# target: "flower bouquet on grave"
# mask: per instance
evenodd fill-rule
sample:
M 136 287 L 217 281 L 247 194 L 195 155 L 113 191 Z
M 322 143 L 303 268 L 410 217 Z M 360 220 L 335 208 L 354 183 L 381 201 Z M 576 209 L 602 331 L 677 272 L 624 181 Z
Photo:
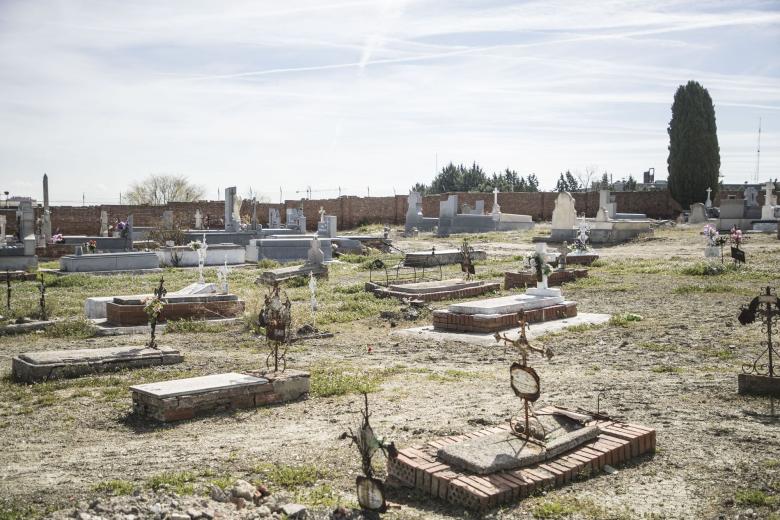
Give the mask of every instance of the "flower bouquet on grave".
M 64 241 L 63 235 L 60 233 L 51 236 L 50 241 L 51 244 L 55 244 L 60 243 Z
M 96 253 L 97 249 L 97 244 L 95 240 L 90 240 L 86 242 L 85 242 L 84 246 L 90 254 L 91 253 Z
M 746 241 L 748 237 L 743 234 L 742 230 L 736 228 L 736 226 L 731 229 L 729 239 L 731 245 L 737 249 L 740 249 L 741 245 Z
M 189 248 L 194 251 L 201 249 L 202 245 L 200 242 L 196 241 L 191 241 L 188 245 Z
M 542 253 L 535 251 L 526 256 L 529 267 L 536 272 L 535 273 L 537 281 L 541 282 L 544 276 L 549 276 L 552 272 L 552 268 L 546 261 Z
M 121 238 L 127 238 L 129 231 L 128 224 L 124 221 L 120 221 L 119 223 L 118 221 L 116 228 Z
M 719 235 L 718 231 L 713 225 L 708 224 L 703 227 L 702 234 L 707 241 L 708 246 L 712 247 L 716 245 L 715 241 L 718 239 Z

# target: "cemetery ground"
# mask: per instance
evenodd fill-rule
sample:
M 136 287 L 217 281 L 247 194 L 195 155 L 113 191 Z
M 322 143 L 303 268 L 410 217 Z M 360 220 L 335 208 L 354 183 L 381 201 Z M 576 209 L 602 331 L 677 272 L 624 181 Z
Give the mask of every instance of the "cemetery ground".
M 158 343 L 179 349 L 186 357 L 182 364 L 26 385 L 11 382 L 11 358 L 19 352 L 144 344 L 148 336 L 95 337 L 84 321 L 69 321 L 41 333 L 0 337 L 0 519 L 27 518 L 74 506 L 78 501 L 150 491 L 206 496 L 210 484 L 225 486 L 240 478 L 264 483 L 272 492 L 308 506 L 314 516 L 326 514 L 338 505 L 355 506 L 354 479 L 361 472 L 358 452 L 337 436 L 358 423 L 363 391 L 369 392 L 372 424 L 377 434 L 401 447 L 504 423 L 521 409 L 508 384 L 509 366 L 516 356 L 510 347 L 423 340 L 392 334 L 397 329 L 430 324 L 430 311 L 406 317 L 401 301 L 377 298 L 363 291 L 371 257 L 348 257 L 330 266 L 330 279 L 319 281 L 317 327 L 336 333 L 333 338 L 294 343 L 287 356 L 288 367 L 312 372 L 310 398 L 278 406 L 219 414 L 163 425 L 132 416 L 129 385 L 264 367 L 267 348 L 251 329 L 265 290 L 254 285 L 259 269 L 233 269 L 229 289 L 247 302 L 248 320 L 231 325 L 185 322 L 169 325 Z M 737 373 L 757 356 L 762 335 L 759 325 L 739 326 L 738 310 L 767 285 L 780 289 L 780 243 L 771 235 L 752 236 L 745 246 L 749 263 L 741 268 L 709 269 L 703 259 L 704 240 L 693 228 L 663 228 L 625 245 L 598 249 L 601 257 L 583 280 L 563 286 L 564 296 L 578 302 L 580 311 L 612 314 L 609 324 L 579 327 L 531 340 L 554 348 L 552 360 L 531 359 L 542 379 L 542 396 L 536 407 L 552 404 L 595 410 L 600 391 L 602 412 L 657 430 L 657 452 L 617 467 L 617 473 L 599 473 L 486 514 L 495 518 L 689 518 L 734 517 L 780 518 L 780 417 L 771 415 L 769 398 L 737 396 Z M 160 275 L 71 276 L 48 279 L 47 300 L 55 317 L 75 319 L 82 315 L 86 296 L 151 293 Z M 469 235 L 471 245 L 488 250 L 488 261 L 476 265 L 479 279 L 502 280 L 504 271 L 520 268 L 520 255 L 533 249 L 530 232 Z M 476 515 L 406 489 L 391 489 L 388 518 L 468 518 Z M 292 282 L 285 287 L 292 300 L 296 327 L 311 322 L 308 287 Z M 394 244 L 405 250 L 459 247 L 462 235 L 443 239 L 400 239 Z M 16 308 L 34 309 L 39 295 L 34 282 L 15 282 L 12 299 Z M 197 278 L 195 270 L 166 270 L 166 286 L 173 291 Z M 373 459 L 380 478 L 386 475 L 382 456 Z M 444 275 L 459 276 L 459 266 L 448 266 Z M 440 308 L 451 302 L 436 302 L 429 307 Z

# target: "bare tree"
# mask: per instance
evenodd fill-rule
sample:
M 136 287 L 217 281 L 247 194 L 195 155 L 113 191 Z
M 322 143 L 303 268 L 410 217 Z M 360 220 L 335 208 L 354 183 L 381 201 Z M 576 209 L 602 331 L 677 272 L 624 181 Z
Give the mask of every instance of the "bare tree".
M 591 182 L 592 178 L 596 175 L 596 166 L 590 165 L 585 168 L 585 173 L 577 172 L 577 176 L 583 191 L 590 191 L 591 187 Z
M 142 181 L 132 185 L 126 195 L 130 204 L 164 205 L 170 202 L 190 202 L 200 200 L 204 197 L 204 187 L 190 183 L 186 177 L 182 175 L 153 174 Z

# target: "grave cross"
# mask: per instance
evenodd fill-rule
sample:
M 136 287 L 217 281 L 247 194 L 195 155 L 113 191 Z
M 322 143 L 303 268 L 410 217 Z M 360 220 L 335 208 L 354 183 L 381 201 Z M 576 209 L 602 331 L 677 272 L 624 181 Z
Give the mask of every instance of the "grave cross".
M 11 296 L 12 292 L 11 283 L 10 271 L 6 268 L 6 283 L 7 309 L 10 313 L 11 307 Z
M 287 346 L 290 340 L 291 316 L 291 302 L 285 293 L 283 302 L 278 282 L 274 282 L 273 286 L 265 298 L 264 305 L 259 315 L 259 324 L 265 328 L 267 342 L 272 348 L 266 358 L 266 365 L 269 369 L 273 360 L 274 373 L 278 371 L 281 362 L 283 372 L 286 367 L 286 358 Z M 284 349 L 280 350 L 280 345 L 284 345 Z
M 46 287 L 43 273 L 40 273 L 40 280 L 38 290 L 39 288 L 40 296 L 39 302 L 40 310 L 40 319 L 45 321 L 47 318 L 45 296 Z
M 773 341 L 773 333 L 780 316 L 780 298 L 773 294 L 770 287 L 766 287 L 765 292 L 752 300 L 747 308 L 743 307 L 738 317 L 738 321 L 744 326 L 754 322 L 758 316 L 761 320 L 762 328 L 766 331 L 767 340 L 761 344 L 767 346 L 752 363 L 743 364 L 742 371 L 748 374 L 765 375 L 771 378 L 780 376 L 774 372 L 774 358 L 780 355 L 775 349 Z M 765 355 L 767 359 L 764 361 Z
M 320 208 L 318 212 L 320 216 L 320 222 L 325 222 L 324 217 L 326 213 L 323 207 L 321 205 Z
M 144 309 L 149 319 L 150 331 L 150 337 L 149 348 L 156 349 L 158 348 L 156 341 L 156 326 L 164 305 L 164 298 L 167 293 L 167 290 L 164 286 L 164 277 L 161 276 L 158 288 L 154 289 L 154 297 L 148 300 L 144 308 Z
M 707 199 L 705 203 L 705 207 L 709 208 L 712 207 L 711 195 L 712 189 L 708 187 L 706 191 L 707 191 Z

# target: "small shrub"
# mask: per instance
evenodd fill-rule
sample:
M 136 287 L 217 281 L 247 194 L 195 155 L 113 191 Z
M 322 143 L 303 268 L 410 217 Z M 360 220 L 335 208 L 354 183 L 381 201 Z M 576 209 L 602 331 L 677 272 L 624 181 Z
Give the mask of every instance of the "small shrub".
M 735 501 L 738 505 L 758 507 L 767 506 L 771 506 L 778 501 L 776 498 L 759 489 L 744 489 L 736 492 L 735 497 Z
M 184 319 L 180 320 L 167 321 L 166 325 L 165 334 L 174 333 L 218 333 L 225 332 L 226 328 L 225 324 L 219 323 L 210 323 L 206 320 Z
M 56 322 L 46 328 L 44 334 L 47 338 L 60 338 L 81 339 L 90 338 L 96 335 L 97 329 L 91 321 L 83 319 L 79 319 Z
M 574 514 L 577 510 L 574 504 L 555 501 L 547 501 L 535 506 L 532 511 L 533 516 L 538 519 L 547 520 L 563 518 L 570 515 Z
M 296 466 L 279 464 L 263 463 L 255 466 L 254 471 L 273 483 L 278 486 L 289 489 L 292 489 L 304 486 L 312 486 L 319 480 L 327 476 L 326 472 L 322 471 L 313 465 L 308 464 Z
M 180 472 L 166 472 L 153 476 L 147 480 L 147 486 L 156 491 L 160 489 L 170 489 L 178 494 L 189 495 L 194 494 L 194 487 L 192 483 L 196 478 L 194 473 L 186 471 Z
M 337 286 L 334 288 L 334 292 L 342 294 L 355 294 L 363 292 L 364 288 L 363 284 L 357 283 L 358 284 L 353 284 L 345 286 Z
M 654 352 L 676 352 L 676 347 L 672 345 L 668 344 L 664 344 L 649 342 L 644 342 L 639 345 L 641 349 L 648 350 Z
M 591 263 L 589 267 L 597 268 L 599 267 L 603 267 L 607 265 L 606 261 L 602 259 L 596 259 Z
M 381 375 L 365 371 L 348 371 L 344 368 L 339 366 L 333 366 L 331 367 L 317 367 L 311 370 L 310 389 L 310 394 L 315 397 L 326 397 L 337 396 L 356 393 L 371 393 L 377 391 L 381 383 Z
M 296 277 L 289 279 L 284 282 L 285 286 L 289 288 L 297 288 L 306 286 L 309 282 L 309 278 L 304 276 L 296 276 Z
M 129 495 L 133 493 L 134 489 L 133 483 L 125 480 L 118 479 L 116 480 L 109 480 L 101 482 L 93 486 L 92 490 L 96 492 L 103 492 L 118 496 L 123 495 Z
M 684 267 L 680 269 L 680 273 L 684 275 L 697 276 L 714 276 L 723 274 L 729 271 L 733 271 L 735 267 L 731 264 L 712 263 L 701 261 L 689 266 Z
M 262 259 L 258 261 L 258 269 L 274 269 L 279 267 L 282 265 L 278 261 L 271 259 Z
M 625 313 L 621 314 L 616 314 L 611 317 L 609 321 L 609 325 L 615 326 L 626 327 L 630 325 L 630 323 L 635 322 L 642 321 L 642 316 L 636 314 L 630 313 Z

